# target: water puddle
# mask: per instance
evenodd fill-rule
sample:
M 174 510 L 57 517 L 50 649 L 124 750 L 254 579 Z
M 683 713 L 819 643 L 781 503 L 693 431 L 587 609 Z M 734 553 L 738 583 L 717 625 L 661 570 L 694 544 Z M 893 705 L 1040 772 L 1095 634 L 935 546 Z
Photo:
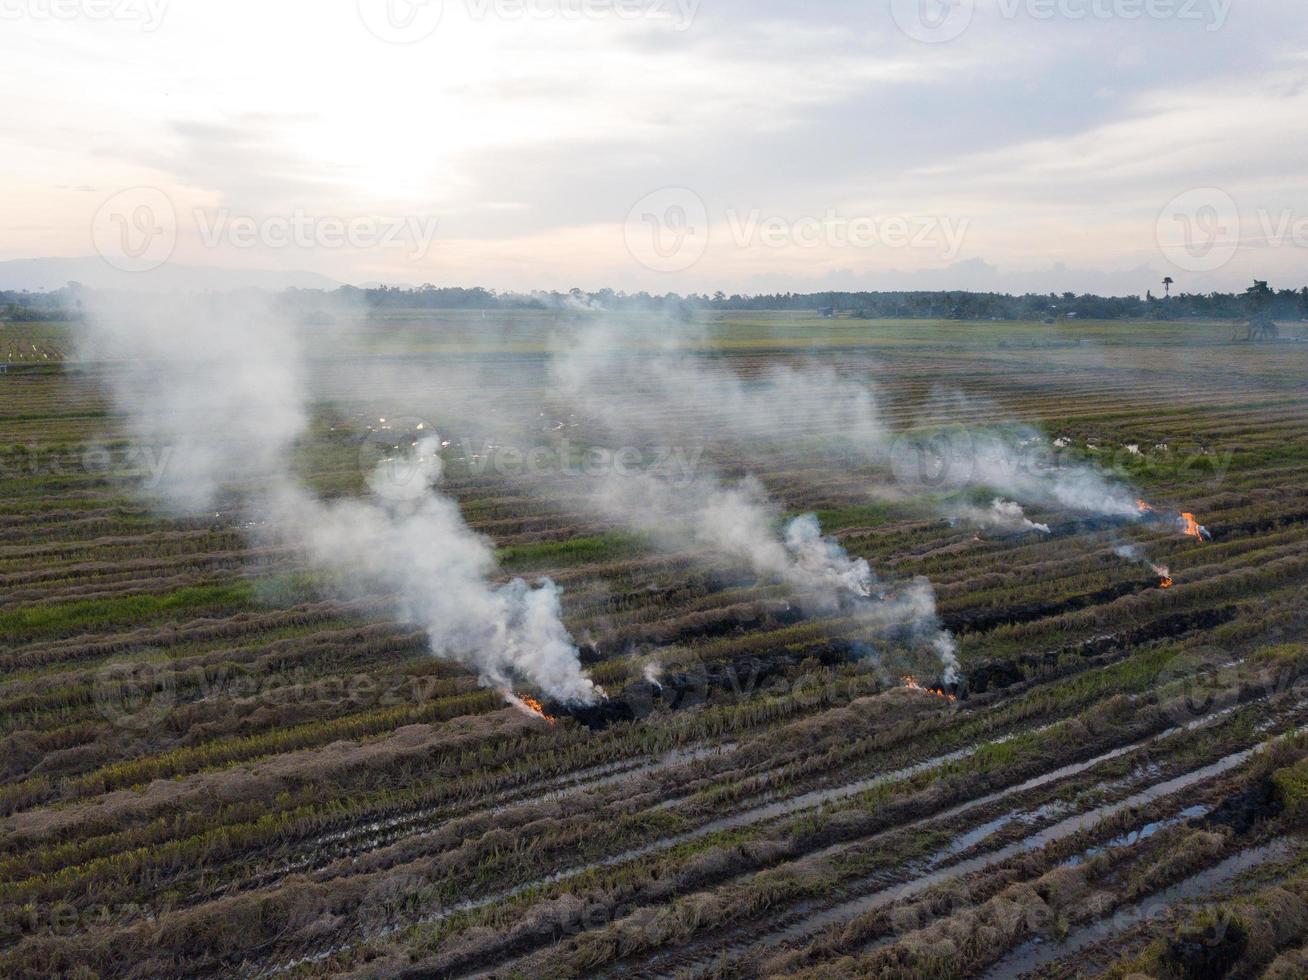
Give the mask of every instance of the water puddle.
M 1249 760 L 1256 750 L 1250 749 L 1226 757 L 1209 765 L 1158 784 L 1113 804 L 1105 805 L 1063 820 L 1023 839 L 987 853 L 937 868 L 910 881 L 844 902 L 770 936 L 769 943 L 800 939 L 837 923 L 844 922 L 891 903 L 913 897 L 934 885 L 987 868 L 1023 853 L 1036 850 L 1093 827 L 1100 822 L 1125 810 L 1145 805 L 1229 771 Z M 1149 743 L 1145 742 L 1126 749 L 1121 749 L 1079 765 L 1078 772 Z M 1040 777 L 1028 782 L 1041 785 L 1053 779 Z M 864 952 L 885 942 L 880 940 L 865 948 Z
M 1131 847 L 1150 838 L 1161 831 L 1207 815 L 1213 809 L 1206 805 L 1194 805 L 1183 810 L 1174 817 L 1151 822 L 1141 827 L 1121 835 L 1103 844 L 1089 849 L 1060 863 L 1062 867 L 1076 867 L 1111 849 L 1121 847 Z
M 666 836 L 636 848 L 550 874 L 497 893 L 447 906 L 402 924 L 389 925 L 372 935 L 384 936 L 404 928 L 438 923 L 458 914 L 476 911 L 590 872 L 617 866 L 722 832 L 741 828 L 857 795 L 885 784 L 900 781 L 972 756 L 984 746 L 1008 742 L 1016 735 L 1008 735 L 929 759 L 921 763 L 840 786 L 781 799 L 714 820 L 681 834 Z M 845 902 L 767 937 L 767 945 L 805 937 L 829 925 L 852 918 L 888 902 L 912 896 L 941 881 L 974 871 L 1082 830 L 1119 810 L 1147 803 L 1244 763 L 1256 750 L 1250 749 L 1117 803 L 1062 822 L 1001 850 L 934 870 L 910 882 Z M 1084 762 L 1071 764 L 926 818 L 933 821 L 947 819 L 985 805 L 1083 773 L 1096 766 L 1172 736 L 1210 725 L 1238 709 L 1234 706 L 1130 745 L 1116 748 Z M 834 851 L 845 845 L 834 845 L 818 855 Z M 274 967 L 272 973 L 281 972 L 285 967 Z M 1039 732 L 1053 725 L 1047 725 L 1031 731 Z M 613 778 L 628 778 L 626 773 Z
M 1090 946 L 1103 942 L 1133 927 L 1160 918 L 1178 904 L 1206 897 L 1247 871 L 1290 855 L 1296 846 L 1291 840 L 1281 839 L 1234 856 L 1137 904 L 1120 910 L 1110 917 L 1075 931 L 1060 944 L 1034 939 L 1016 948 L 982 976 L 987 980 L 1009 980 L 1040 969 L 1058 960 L 1067 958 Z

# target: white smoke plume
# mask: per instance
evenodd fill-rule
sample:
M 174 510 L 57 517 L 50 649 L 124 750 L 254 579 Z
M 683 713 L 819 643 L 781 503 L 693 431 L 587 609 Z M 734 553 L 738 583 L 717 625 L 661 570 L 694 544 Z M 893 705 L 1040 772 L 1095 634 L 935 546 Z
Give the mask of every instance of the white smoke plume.
M 851 559 L 845 550 L 833 539 L 823 537 L 817 515 L 807 514 L 794 519 L 786 528 L 784 536 L 785 545 L 797 568 L 818 582 L 826 581 L 851 594 L 864 598 L 872 598 L 873 579 L 870 567 L 864 558 Z
M 1031 521 L 1026 515 L 1021 505 L 1015 502 L 996 498 L 989 508 L 962 506 L 953 509 L 951 523 L 966 523 L 982 529 L 1008 533 L 1017 532 L 1037 531 L 1046 534 L 1052 533 L 1049 525 Z
M 1115 555 L 1120 558 L 1147 566 L 1162 579 L 1171 582 L 1171 572 L 1167 566 L 1160 565 L 1152 561 L 1141 546 L 1137 544 L 1120 544 L 1114 550 Z
M 873 576 L 865 559 L 851 559 L 835 541 L 822 538 L 817 519 L 810 514 L 796 519 L 780 534 L 777 529 L 781 514 L 758 481 L 750 477 L 729 485 L 706 476 L 691 484 L 674 486 L 662 478 L 640 472 L 607 475 L 598 485 L 590 503 L 601 514 L 635 528 L 667 548 L 701 548 L 742 563 L 759 576 L 788 585 L 808 606 L 830 612 L 839 608 L 849 599 L 866 599 L 872 596 Z
M 278 318 L 264 300 L 240 293 L 220 300 L 212 297 L 196 298 L 193 303 L 138 297 L 100 300 L 88 310 L 88 331 L 79 353 L 83 360 L 94 362 L 101 371 L 130 439 L 168 456 L 148 490 L 157 504 L 177 514 L 214 507 L 226 491 L 238 495 L 264 484 L 284 472 L 295 444 L 308 425 L 301 336 Z
M 706 432 L 719 434 L 737 443 L 757 440 L 774 443 L 792 441 L 807 443 L 829 437 L 870 451 L 889 444 L 890 434 L 881 418 L 875 391 L 869 384 L 844 379 L 827 364 L 771 365 L 757 377 L 747 378 L 684 348 L 692 341 L 681 327 L 661 332 L 651 348 L 644 338 L 606 326 L 593 326 L 577 337 L 562 340 L 564 351 L 553 361 L 554 386 L 579 408 L 603 419 L 619 437 L 702 440 Z
M 1141 546 L 1134 544 L 1122 544 L 1113 549 L 1116 556 L 1125 560 L 1134 561 L 1142 561 L 1146 560 L 1146 556 Z
M 685 332 L 674 327 L 651 339 L 601 325 L 564 344 L 551 369 L 558 390 L 578 409 L 598 419 L 619 439 L 702 442 L 706 435 L 735 447 L 794 444 L 806 447 L 830 439 L 871 452 L 890 441 L 870 385 L 844 380 L 829 365 L 773 366 L 750 380 L 685 350 Z M 670 548 L 699 547 L 741 562 L 762 578 L 785 584 L 806 608 L 823 615 L 840 611 L 874 627 L 901 627 L 928 644 L 941 659 L 949 684 L 959 678 L 955 640 L 940 627 L 932 585 L 920 578 L 891 590 L 880 585 L 865 559 L 851 557 L 835 540 L 823 536 L 816 515 L 796 517 L 780 533 L 781 511 L 754 477 L 729 484 L 708 472 L 674 486 L 652 474 L 630 473 L 605 479 L 591 500 L 601 514 L 638 528 Z
M 803 606 L 815 614 L 851 616 L 870 630 L 884 628 L 905 630 L 913 639 L 926 643 L 941 659 L 947 683 L 958 682 L 957 642 L 941 627 L 932 586 L 922 577 L 892 588 L 879 583 L 865 559 L 851 557 L 834 539 L 823 537 L 818 520 L 811 514 L 792 519 L 780 532 L 781 512 L 757 480 L 749 477 L 735 483 L 725 483 L 712 476 L 703 476 L 688 485 L 675 485 L 648 473 L 611 474 L 598 485 L 590 501 L 597 513 L 635 528 L 667 548 L 701 548 L 745 565 L 763 580 L 783 583 Z
M 960 665 L 957 655 L 957 645 L 952 635 L 946 632 L 942 632 L 933 639 L 932 643 L 943 666 L 942 680 L 945 686 L 954 686 L 960 681 Z
M 927 492 L 948 493 L 979 486 L 990 488 L 1023 504 L 1035 504 L 1067 511 L 1128 519 L 1140 519 L 1135 495 L 1129 488 L 1113 483 L 1091 465 L 1059 459 L 1043 435 L 1026 427 L 1015 431 L 954 426 L 927 434 L 903 437 L 891 448 L 891 467 L 901 485 Z
M 1111 481 L 1091 465 L 1058 456 L 1043 434 L 1029 427 L 990 428 L 966 424 L 920 433 L 892 431 L 873 382 L 841 375 L 828 366 L 805 364 L 772 368 L 746 379 L 717 361 L 687 349 L 698 340 L 672 326 L 648 349 L 639 349 L 638 339 L 609 327 L 596 327 L 583 334 L 554 364 L 555 384 L 583 409 L 605 419 L 620 436 L 692 439 L 729 438 L 741 443 L 798 444 L 821 453 L 844 452 L 868 464 L 889 467 L 895 483 L 867 486 L 868 495 L 889 499 L 922 498 L 984 486 L 1018 503 L 1111 517 L 1140 519 L 1133 491 Z M 937 394 L 931 404 L 919 410 L 919 424 L 933 417 L 971 419 L 995 412 L 960 395 Z M 946 500 L 936 504 L 948 517 L 964 517 L 964 503 Z
M 129 305 L 92 311 L 86 358 L 104 364 L 112 398 L 134 438 L 167 445 L 172 453 L 155 495 L 172 511 L 191 512 L 231 497 L 258 519 L 262 532 L 328 570 L 359 592 L 380 589 L 396 596 L 397 612 L 425 628 L 434 654 L 456 660 L 476 672 L 483 684 L 507 690 L 522 679 L 558 700 L 591 703 L 604 695 L 582 672 L 576 648 L 562 623 L 558 588 L 546 581 L 534 589 L 520 579 L 495 587 L 496 564 L 491 543 L 468 528 L 455 502 L 432 488 L 442 472 L 435 438 L 425 438 L 404 463 L 405 483 L 397 487 L 392 466 L 384 461 L 370 477 L 370 499 L 323 501 L 295 472 L 293 453 L 308 424 L 305 343 L 300 329 L 277 316 L 262 299 L 217 296 L 181 305 L 153 305 L 135 296 Z

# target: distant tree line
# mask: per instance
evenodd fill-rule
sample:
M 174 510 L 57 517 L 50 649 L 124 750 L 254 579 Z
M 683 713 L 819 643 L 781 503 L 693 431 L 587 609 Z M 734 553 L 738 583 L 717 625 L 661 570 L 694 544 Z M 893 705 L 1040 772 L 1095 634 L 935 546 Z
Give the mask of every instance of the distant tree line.
M 927 318 L 1039 320 L 1072 316 L 1083 319 L 1244 319 L 1259 311 L 1277 319 L 1308 319 L 1308 288 L 1273 290 L 1263 281 L 1242 293 L 1187 293 L 1161 298 L 1150 292 L 1144 297 L 1103 297 L 1091 294 L 1057 293 L 1020 295 L 955 291 L 785 293 L 752 295 L 724 294 L 628 293 L 606 289 L 595 292 L 503 293 L 485 289 L 443 288 L 427 285 L 417 289 L 387 287 L 365 290 L 345 287 L 338 292 L 356 296 L 376 309 L 560 309 L 659 312 L 690 315 L 706 311 L 771 311 L 818 312 L 860 318 Z
M 22 322 L 77 319 L 81 314 L 81 300 L 78 288 L 72 284 L 68 287 L 48 292 L 0 291 L 0 320 L 18 321 Z
M 1021 295 L 956 291 L 782 293 L 750 295 L 628 293 L 614 290 L 516 293 L 481 288 L 439 287 L 429 284 L 417 288 L 344 286 L 334 291 L 287 290 L 279 300 L 290 309 L 313 310 L 339 298 L 367 310 L 600 311 L 657 313 L 688 320 L 709 311 L 772 312 L 816 312 L 831 316 L 871 319 L 906 318 L 977 320 L 1031 320 L 1068 319 L 1121 320 L 1248 319 L 1256 315 L 1274 320 L 1308 320 L 1308 289 L 1272 289 L 1263 280 L 1241 293 L 1182 293 L 1171 296 L 1104 297 L 1091 294 L 1057 293 Z M 79 316 L 87 289 L 72 282 L 66 287 L 48 292 L 0 292 L 0 319 L 21 320 L 75 319 Z

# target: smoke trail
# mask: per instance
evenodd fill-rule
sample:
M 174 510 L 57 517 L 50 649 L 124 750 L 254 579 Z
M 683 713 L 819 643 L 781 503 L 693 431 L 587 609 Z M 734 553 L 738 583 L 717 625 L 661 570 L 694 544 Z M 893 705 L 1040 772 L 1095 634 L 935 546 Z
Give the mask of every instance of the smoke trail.
M 797 443 L 811 451 L 847 454 L 870 465 L 889 468 L 896 485 L 869 485 L 868 494 L 892 500 L 953 493 L 984 486 L 1018 503 L 1137 520 L 1140 512 L 1131 489 L 1112 483 L 1091 465 L 1060 458 L 1043 434 L 1027 426 L 1003 428 L 957 425 L 931 431 L 895 433 L 888 425 L 876 389 L 870 382 L 845 378 L 827 366 L 773 367 L 750 380 L 684 349 L 685 332 L 669 326 L 652 352 L 622 353 L 624 336 L 603 326 L 583 334 L 554 367 L 556 383 L 583 408 L 614 423 L 618 434 L 631 438 L 649 436 L 694 438 L 707 431 L 742 442 Z M 917 411 L 919 425 L 935 416 L 977 418 L 986 408 L 962 396 L 937 393 L 933 403 Z M 966 502 L 955 498 L 934 503 L 947 517 L 966 519 Z M 638 401 L 641 411 L 621 410 L 628 401 Z
M 744 563 L 759 576 L 786 584 L 807 606 L 825 612 L 834 611 L 854 600 L 871 598 L 874 582 L 872 571 L 864 559 L 852 559 L 835 541 L 823 538 L 815 515 L 797 517 L 779 534 L 780 511 L 768 498 L 764 487 L 753 477 L 728 485 L 708 476 L 687 485 L 676 486 L 645 472 L 610 474 L 601 482 L 591 500 L 600 513 L 636 528 L 669 548 L 699 547 Z
M 1102 516 L 1138 520 L 1140 516 L 1134 493 L 1127 487 L 1112 483 L 1090 465 L 1058 459 L 1044 435 L 1028 427 L 1006 430 L 953 426 L 929 433 L 904 435 L 890 449 L 890 464 L 896 479 L 906 488 L 935 493 L 953 493 L 977 486 L 990 488 L 1022 504 L 1035 504 Z M 963 504 L 954 504 L 950 512 L 958 515 Z
M 303 549 L 317 565 L 398 594 L 400 616 L 425 628 L 436 654 L 453 659 L 477 672 L 483 685 L 509 690 L 522 677 L 558 700 L 593 703 L 601 693 L 581 671 L 575 647 L 561 620 L 560 591 L 548 579 L 534 589 L 518 578 L 496 589 L 487 584 L 497 569 L 491 543 L 468 528 L 454 500 L 434 493 L 395 492 L 389 464 L 382 462 L 369 479 L 375 500 L 323 502 L 297 483 L 282 483 L 268 501 L 271 523 L 278 533 Z M 415 468 L 409 480 L 426 491 L 440 479 L 439 439 L 433 436 L 420 441 L 409 457 Z
M 195 511 L 231 497 L 262 524 L 262 532 L 339 576 L 358 592 L 379 588 L 395 594 L 398 613 L 425 628 L 434 654 L 456 660 L 475 671 L 483 684 L 505 689 L 524 679 L 558 700 L 591 703 L 604 695 L 581 671 L 576 648 L 562 623 L 558 588 L 548 581 L 534 589 L 519 579 L 497 588 L 490 581 L 497 568 L 491 543 L 468 528 L 455 502 L 431 489 L 441 473 L 435 438 L 424 439 L 407 458 L 409 487 L 397 494 L 391 465 L 384 461 L 370 477 L 371 500 L 324 501 L 294 472 L 294 450 L 308 427 L 304 343 L 300 331 L 254 297 L 216 297 L 172 307 L 132 297 L 131 304 L 94 310 L 85 357 L 104 363 L 111 396 L 134 439 L 163 443 L 172 449 L 168 467 L 153 492 L 173 512 Z
M 1013 532 L 1036 531 L 1047 534 L 1052 533 L 1049 525 L 1034 522 L 1027 518 L 1020 504 L 996 498 L 988 509 L 969 506 L 960 506 L 953 509 L 951 523 L 967 523 L 983 529 L 1004 532 Z
M 1147 566 L 1163 580 L 1165 589 L 1171 587 L 1172 581 L 1171 570 L 1166 566 L 1160 565 L 1152 561 L 1142 547 L 1137 544 L 1122 544 L 1115 547 L 1114 552 L 1117 557 Z
M 821 615 L 840 613 L 852 617 L 870 629 L 888 628 L 906 633 L 906 639 L 927 644 L 942 661 L 948 683 L 957 683 L 958 665 L 955 640 L 941 628 L 931 584 L 921 577 L 892 590 L 879 583 L 865 559 L 853 558 L 833 539 L 823 537 L 817 517 L 810 514 L 792 519 L 779 534 L 781 511 L 754 477 L 728 484 L 709 474 L 675 486 L 652 473 L 638 472 L 614 473 L 599 481 L 588 501 L 599 514 L 636 528 L 667 548 L 703 548 L 743 563 L 761 578 L 785 584 L 804 608 Z M 621 426 L 629 411 L 626 401 L 614 400 L 604 406 L 604 417 Z
M 869 452 L 890 444 L 890 434 L 881 418 L 875 390 L 868 384 L 845 380 L 828 365 L 773 365 L 751 380 L 687 352 L 684 328 L 672 327 L 660 333 L 655 349 L 631 351 L 628 346 L 645 340 L 608 326 L 595 326 L 563 342 L 564 351 L 551 365 L 555 387 L 579 408 L 602 418 L 622 438 L 703 439 L 705 432 L 719 433 L 736 442 L 756 440 L 769 443 L 836 439 Z
M 565 347 L 551 366 L 557 389 L 576 406 L 602 421 L 617 438 L 702 440 L 707 431 L 735 444 L 796 442 L 807 447 L 826 438 L 871 449 L 889 442 L 871 387 L 842 379 L 829 366 L 772 367 L 751 381 L 685 353 L 677 328 L 661 333 L 652 350 L 624 354 L 624 345 L 648 346 L 648 341 L 602 327 L 590 329 Z M 870 628 L 893 627 L 928 645 L 941 660 L 948 683 L 958 682 L 956 641 L 941 627 L 931 583 L 921 577 L 890 591 L 879 584 L 865 559 L 852 559 L 837 542 L 823 536 L 816 516 L 799 516 L 779 534 L 780 512 L 755 478 L 728 485 L 709 473 L 674 489 L 648 473 L 606 480 L 591 501 L 602 514 L 641 528 L 670 547 L 704 547 L 747 564 L 759 576 L 786 584 L 804 606 L 816 613 L 852 615 Z

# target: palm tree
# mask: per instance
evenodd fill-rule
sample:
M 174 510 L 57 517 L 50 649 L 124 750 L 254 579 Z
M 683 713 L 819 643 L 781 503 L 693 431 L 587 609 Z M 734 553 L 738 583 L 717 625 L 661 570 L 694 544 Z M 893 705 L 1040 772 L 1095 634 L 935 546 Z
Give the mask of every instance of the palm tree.
M 1170 286 L 1175 283 L 1171 276 L 1164 277 L 1163 283 L 1165 287 L 1165 298 L 1170 298 Z

